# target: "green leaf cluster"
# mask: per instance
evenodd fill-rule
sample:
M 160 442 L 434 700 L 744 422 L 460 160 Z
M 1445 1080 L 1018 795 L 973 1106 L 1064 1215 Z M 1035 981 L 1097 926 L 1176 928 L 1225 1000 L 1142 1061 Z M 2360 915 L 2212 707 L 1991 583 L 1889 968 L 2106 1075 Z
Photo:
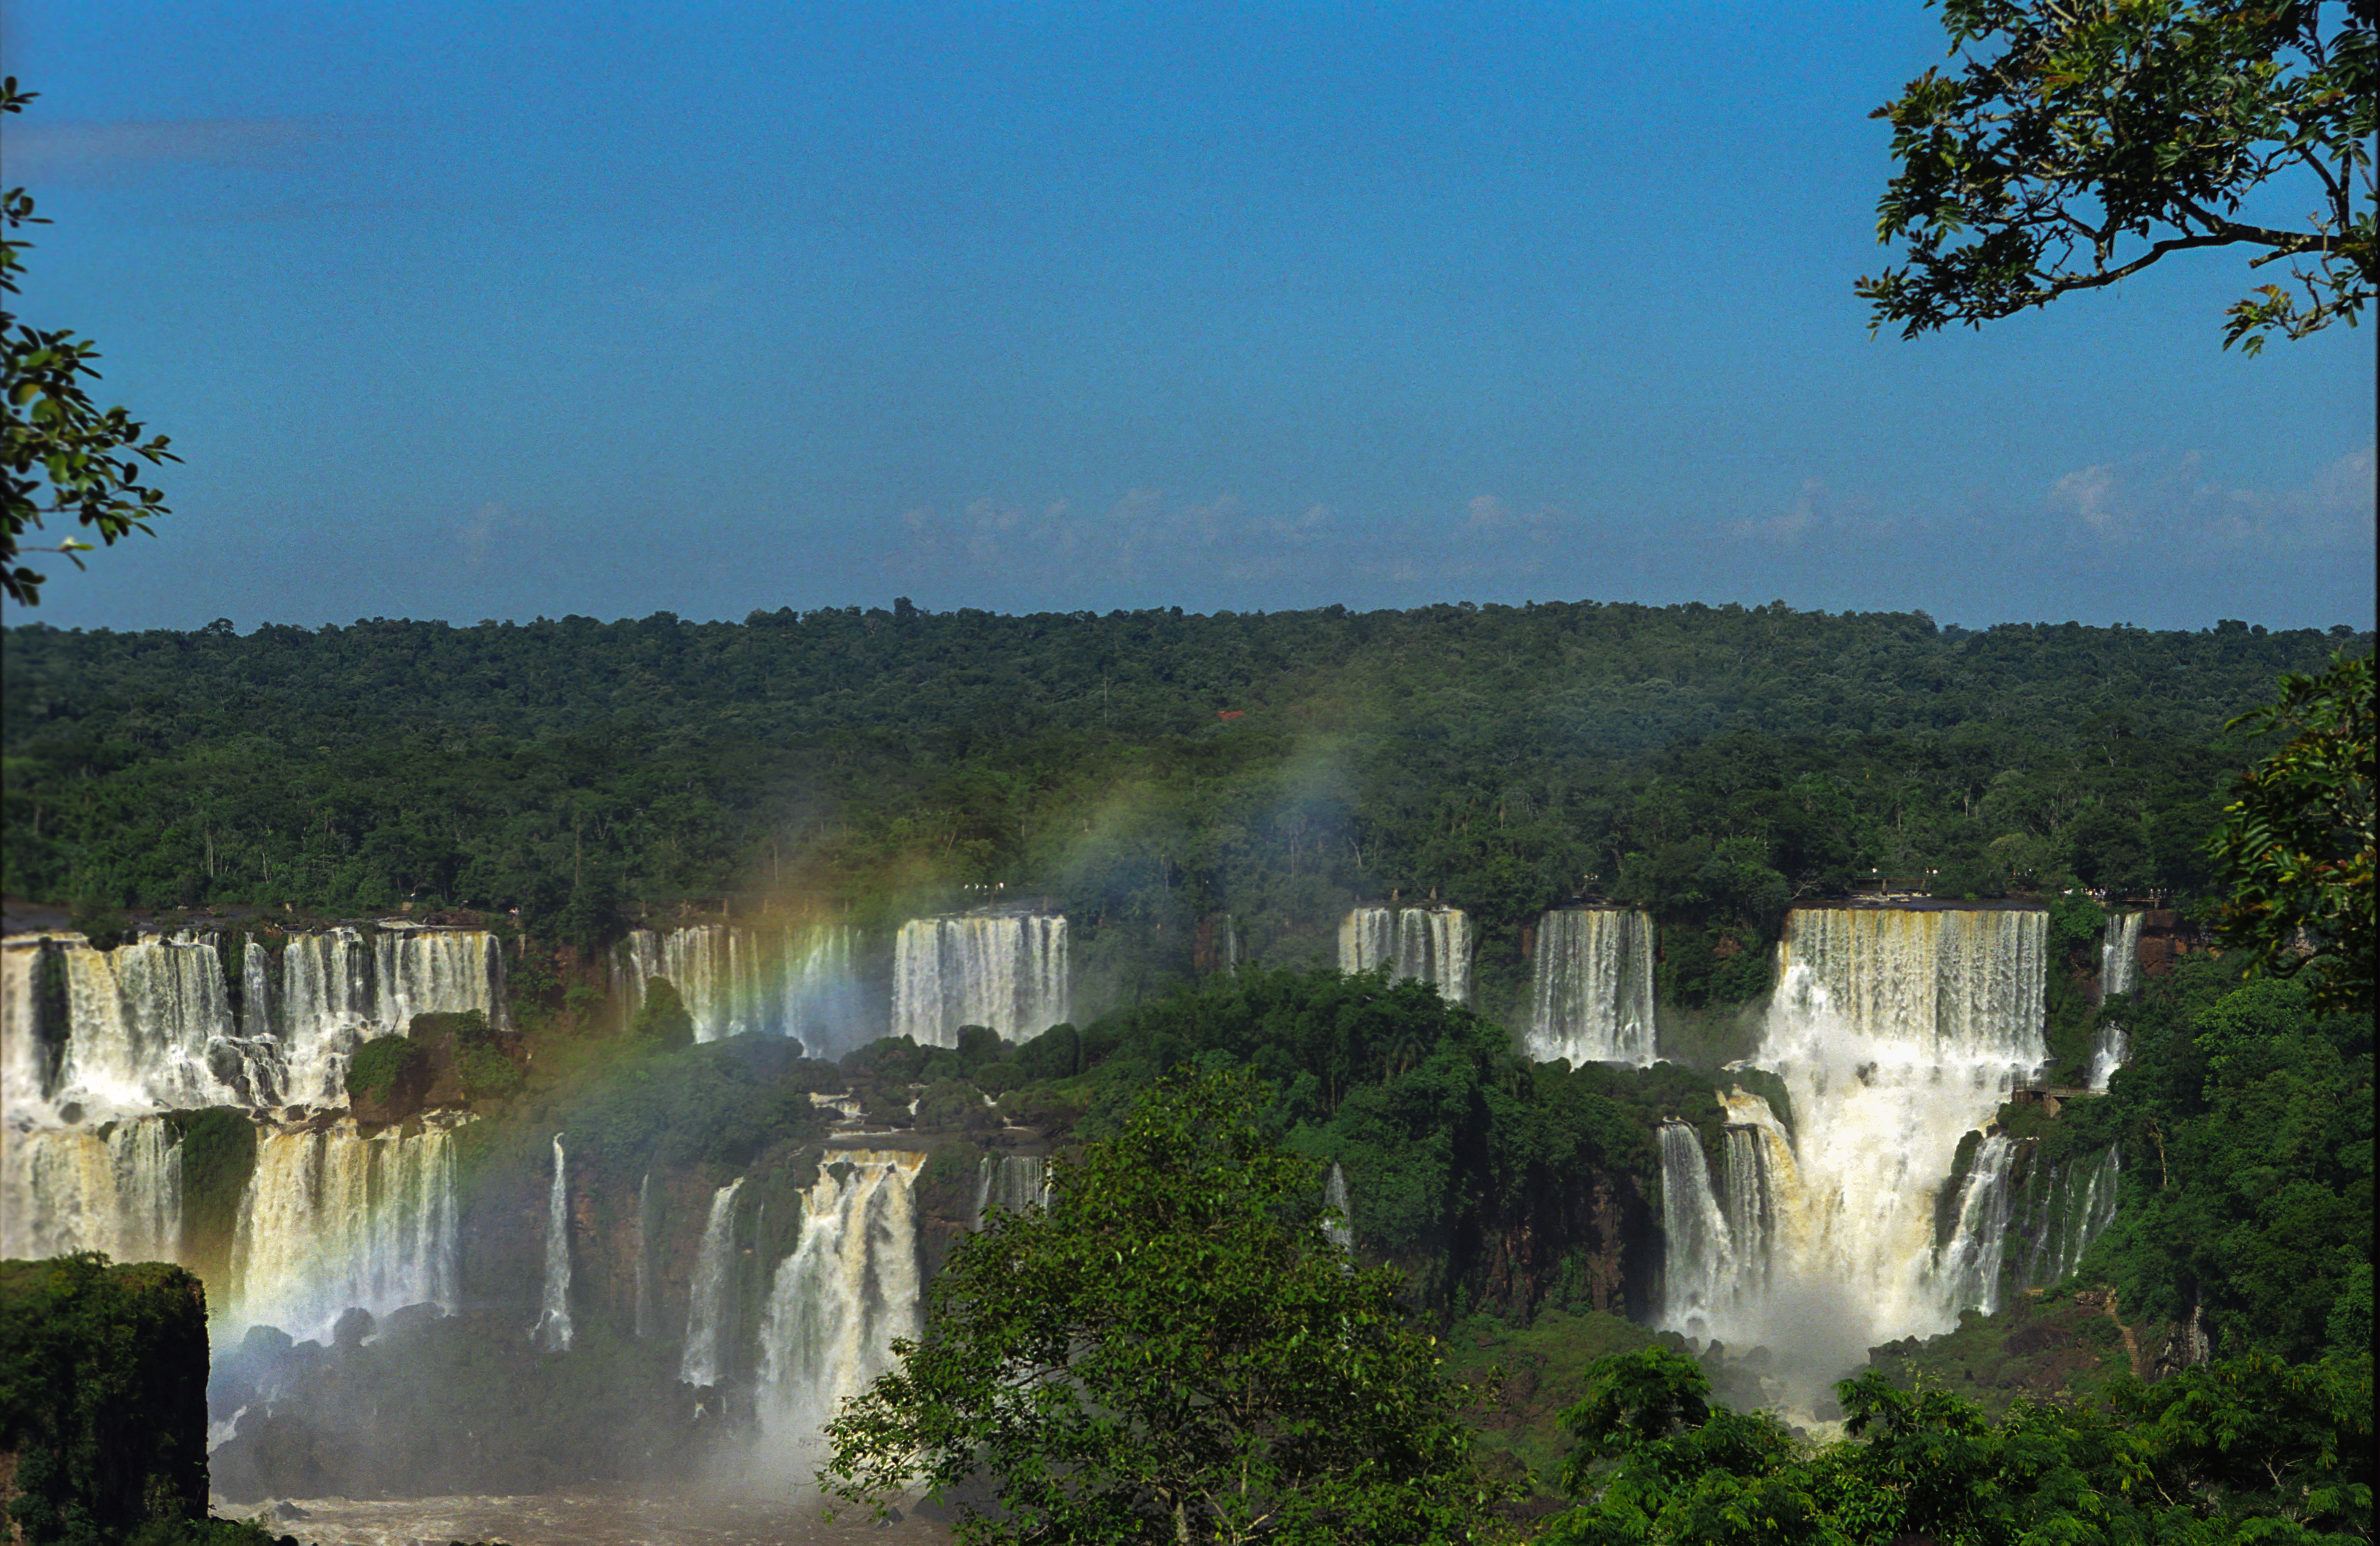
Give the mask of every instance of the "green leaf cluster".
M 1321 1235 L 1318 1166 L 1272 1144 L 1257 1122 L 1267 1096 L 1245 1073 L 1184 1073 L 1148 1091 L 1113 1134 L 1056 1162 L 1050 1207 L 994 1214 L 985 1231 L 962 1242 L 930 1292 L 928 1338 L 894 1344 L 901 1361 L 828 1427 L 834 1452 L 820 1479 L 832 1493 L 880 1510 L 916 1480 L 956 1499 L 960 1540 L 1418 1542 L 1475 1539 L 1487 1498 L 1468 1461 L 1469 1435 L 1432 1342 L 1407 1325 L 1392 1271 L 1354 1269 Z M 990 1487 L 990 1507 L 959 1490 L 980 1478 Z
M 2308 1546 L 2370 1539 L 2373 1439 L 2370 1354 L 2296 1366 L 2257 1357 L 2193 1369 L 2152 1386 L 2121 1383 L 2106 1408 L 2018 1402 L 1995 1421 L 1973 1404 L 1938 1388 L 1901 1392 L 1873 1372 L 1839 1385 L 1847 1437 L 1824 1444 L 1800 1441 L 1771 1415 L 1737 1413 L 1711 1400 L 1708 1382 L 1694 1360 L 1663 1347 L 1603 1359 L 1585 1397 L 1560 1419 L 1576 1442 L 1563 1484 L 1585 1502 L 1553 1522 L 1539 1540 L 1561 1546 L 1778 1540 L 1851 1546 L 1927 1540 L 1942 1546 L 2010 1546 L 2045 1540 L 2104 1546 L 2265 1540 Z

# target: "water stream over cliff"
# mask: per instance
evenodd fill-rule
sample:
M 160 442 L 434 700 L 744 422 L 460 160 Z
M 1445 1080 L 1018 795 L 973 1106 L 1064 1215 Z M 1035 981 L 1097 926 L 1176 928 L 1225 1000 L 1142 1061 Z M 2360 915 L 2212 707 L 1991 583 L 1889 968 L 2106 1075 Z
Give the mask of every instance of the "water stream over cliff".
M 891 1366 L 890 1341 L 921 1335 L 921 1276 L 911 1185 L 926 1155 L 910 1151 L 831 1150 L 819 1178 L 807 1192 L 800 1240 L 777 1270 L 762 1323 L 759 1352 L 759 1410 L 767 1450 L 780 1463 L 807 1469 L 814 1462 L 818 1435 L 844 1398 L 862 1389 Z
M 1452 907 L 1432 906 L 1394 908 L 1369 906 L 1352 909 L 1341 924 L 1338 951 L 1340 971 L 1352 973 L 1389 965 L 1394 979 L 1430 982 L 1449 1003 L 1466 1004 L 1470 1001 L 1473 942 L 1467 914 Z
M 1768 1347 L 1813 1383 L 1833 1378 L 1876 1343 L 1951 1330 L 1961 1309 L 1994 1307 L 2014 1202 L 2010 1184 L 2017 1149 L 2004 1135 L 1986 1136 L 1943 1214 L 1951 1226 L 1937 1240 L 1937 1202 L 1950 1184 L 1962 1140 L 1985 1129 L 2019 1079 L 2041 1066 L 2046 918 L 2037 911 L 1848 908 L 1796 910 L 1779 947 L 1779 982 L 1752 1067 L 1771 1076 L 1788 1104 L 1787 1121 L 1763 1095 L 1741 1089 L 1728 1095 L 1722 1197 L 1688 1128 L 1663 1129 L 1664 1223 L 1670 1236 L 1664 1324 L 1691 1335 Z
M 1528 1056 L 1540 1060 L 1649 1064 L 1655 1057 L 1654 944 L 1650 919 L 1645 913 L 1600 909 L 1565 909 L 1544 913 L 1535 935 L 1530 1008 L 1524 1026 Z
M 903 924 L 895 939 L 892 1034 L 912 1036 L 921 1045 L 955 1046 L 958 1028 L 969 1024 L 989 1027 L 1012 1041 L 1030 1040 L 1055 1024 L 1071 1020 L 1067 920 L 1061 914 L 1014 911 L 919 917 Z

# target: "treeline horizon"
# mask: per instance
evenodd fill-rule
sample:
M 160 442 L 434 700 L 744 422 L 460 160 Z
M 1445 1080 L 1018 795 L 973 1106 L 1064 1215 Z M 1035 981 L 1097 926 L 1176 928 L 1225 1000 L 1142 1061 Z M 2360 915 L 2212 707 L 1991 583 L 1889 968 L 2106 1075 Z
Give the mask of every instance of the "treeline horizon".
M 933 612 L 894 607 L 755 613 L 742 624 L 578 619 L 466 627 L 404 622 L 120 634 L 12 627 L 5 646 L 6 888 L 30 900 L 77 908 L 280 904 L 321 912 L 519 907 L 526 928 L 596 949 L 624 928 L 631 903 L 759 890 L 818 900 L 878 930 L 969 885 L 1038 891 L 1075 919 L 1076 972 L 1094 1002 L 1132 1002 L 1189 973 L 1203 924 L 1232 914 L 1246 958 L 1292 964 L 1328 955 L 1346 906 L 1395 894 L 1462 906 L 1479 924 L 1479 1002 L 1503 1014 L 1522 987 L 1524 929 L 1582 891 L 1650 911 L 1662 926 L 1663 998 L 1690 1006 L 1758 993 L 1784 908 L 1883 876 L 1924 876 L 1945 897 L 2084 888 L 2210 896 L 2205 842 L 2237 773 L 2262 752 L 2223 726 L 2274 695 L 2278 677 L 2373 647 L 2369 632 L 2266 631 L 2232 619 L 2193 633 L 2067 624 L 1942 628 L 1924 614 L 1585 602 L 1234 614 Z

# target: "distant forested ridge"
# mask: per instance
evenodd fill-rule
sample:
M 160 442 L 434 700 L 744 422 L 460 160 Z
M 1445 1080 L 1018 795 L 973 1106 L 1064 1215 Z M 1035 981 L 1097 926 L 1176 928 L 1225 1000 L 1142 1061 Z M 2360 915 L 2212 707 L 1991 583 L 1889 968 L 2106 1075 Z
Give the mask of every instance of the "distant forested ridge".
M 1350 898 L 1438 895 L 1478 920 L 1486 1001 L 1518 973 L 1520 928 L 1581 890 L 1639 903 L 1717 950 L 1676 952 L 1664 994 L 1682 999 L 1748 985 L 1710 982 L 1795 899 L 1889 876 L 1963 895 L 2051 882 L 2192 893 L 2209 882 L 2200 846 L 2249 747 L 2223 741 L 2222 722 L 2269 698 L 2277 677 L 2372 645 L 2350 629 L 2272 633 L 2231 621 L 2195 634 L 2060 624 L 1940 629 L 1926 615 L 1585 603 L 1271 613 L 932 614 L 896 607 L 753 613 L 743 624 L 579 619 L 471 626 L 375 620 L 341 627 L 115 634 L 19 627 L 6 635 L 6 888 L 16 896 L 80 906 L 521 909 L 529 927 L 601 936 L 625 906 L 755 891 L 845 909 L 865 923 L 983 882 L 1044 894 L 1077 918 L 1095 974 L 1102 928 L 1173 942 L 1124 975 L 1186 968 L 1200 919 L 1232 912 L 1252 954 L 1293 960 Z

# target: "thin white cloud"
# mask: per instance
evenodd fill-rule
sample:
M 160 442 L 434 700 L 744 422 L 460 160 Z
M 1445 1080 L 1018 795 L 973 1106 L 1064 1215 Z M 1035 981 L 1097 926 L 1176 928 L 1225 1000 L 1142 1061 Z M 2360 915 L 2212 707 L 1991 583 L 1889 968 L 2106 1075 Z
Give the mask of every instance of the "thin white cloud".
M 2371 547 L 2374 494 L 2374 451 L 2370 444 L 2313 469 L 2306 480 L 2294 486 L 2255 487 L 2211 476 L 2203 453 L 2192 451 L 2161 462 L 2143 457 L 2079 468 L 2056 479 L 2046 497 L 2050 510 L 2080 526 L 2082 534 L 2112 547 L 2153 540 L 2175 556 L 2207 562 L 2258 551 L 2314 551 Z

